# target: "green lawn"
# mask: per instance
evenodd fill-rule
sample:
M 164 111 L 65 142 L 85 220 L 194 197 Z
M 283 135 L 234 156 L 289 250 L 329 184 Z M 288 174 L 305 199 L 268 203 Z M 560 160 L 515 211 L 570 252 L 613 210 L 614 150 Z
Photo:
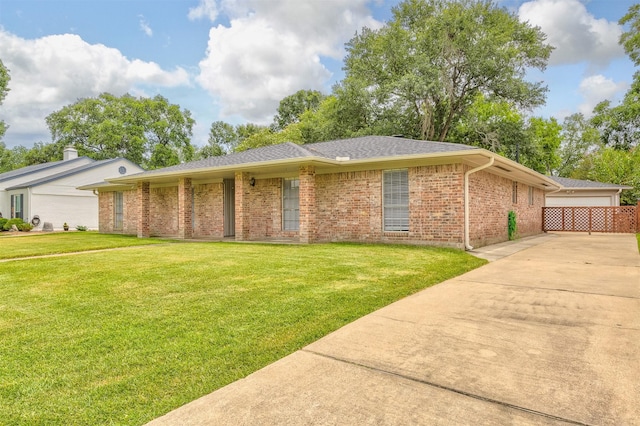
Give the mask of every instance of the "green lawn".
M 168 240 L 148 239 L 140 239 L 134 236 L 100 234 L 96 232 L 40 233 L 17 233 L 1 232 L 0 237 L 0 259 L 11 259 L 34 256 L 113 248 L 164 243 Z
M 242 377 L 302 347 L 353 320 L 405 296 L 486 263 L 461 251 L 403 246 L 333 244 L 305 246 L 221 243 L 187 243 L 150 246 L 85 254 L 4 262 L 0 267 L 0 420 L 1 424 L 48 425 L 95 424 L 141 424 Z M 22 237 L 10 242 L 31 244 L 31 237 Z M 76 239 L 72 233 L 62 238 Z M 104 236 L 93 234 L 97 242 Z

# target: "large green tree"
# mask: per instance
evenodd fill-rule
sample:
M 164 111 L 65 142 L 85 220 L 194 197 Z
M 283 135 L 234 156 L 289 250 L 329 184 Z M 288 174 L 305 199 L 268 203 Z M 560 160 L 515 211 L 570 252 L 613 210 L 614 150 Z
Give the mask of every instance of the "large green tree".
M 561 159 L 558 152 L 560 148 L 562 139 L 561 134 L 562 127 L 555 118 L 548 119 L 537 117 L 533 117 L 529 119 L 528 128 L 529 137 L 535 150 L 535 155 L 528 158 L 523 164 L 543 174 L 552 175 L 561 163 Z
M 572 173 L 571 177 L 581 179 L 632 186 L 632 190 L 623 191 L 621 195 L 621 204 L 635 205 L 640 197 L 640 147 L 636 147 L 629 150 L 621 150 L 610 147 L 605 147 L 586 156 L 576 169 Z
M 314 90 L 300 90 L 295 93 L 282 99 L 279 104 L 277 113 L 274 117 L 274 122 L 272 128 L 277 131 L 285 129 L 288 125 L 299 122 L 301 115 L 307 111 L 313 111 L 317 110 L 325 96 L 321 92 Z
M 2 104 L 9 90 L 8 86 L 10 79 L 9 71 L 4 65 L 0 59 L 0 105 Z M 0 119 L 0 141 L 4 135 L 6 131 L 7 127 L 6 123 Z
M 471 105 L 448 135 L 447 140 L 451 142 L 457 142 L 481 147 L 500 154 L 515 161 L 521 161 L 521 159 L 533 154 L 533 149 L 526 128 L 526 121 L 522 114 L 511 103 L 504 101 L 489 101 L 482 94 L 478 94 Z
M 124 157 L 148 169 L 170 166 L 191 160 L 195 154 L 190 140 L 194 123 L 189 111 L 180 109 L 178 105 L 170 104 L 167 99 L 159 95 L 153 98 L 135 97 L 128 95 L 117 97 L 104 92 L 99 97 L 82 99 L 49 115 L 46 120 L 52 136 L 53 144 L 59 148 L 69 145 L 75 146 L 79 153 L 97 159 Z
M 519 21 L 517 16 L 489 1 L 481 0 L 406 0 L 393 8 L 393 18 L 380 30 L 364 29 L 347 44 L 348 54 L 345 61 L 346 76 L 342 86 L 345 93 L 358 92 L 369 108 L 362 119 L 370 126 L 379 119 L 402 122 L 411 126 L 410 136 L 443 141 L 481 92 L 491 99 L 508 101 L 519 108 L 530 108 L 544 104 L 546 87 L 539 83 L 528 82 L 524 78 L 528 68 L 544 69 L 552 48 L 545 43 L 545 36 L 538 28 Z
M 560 161 L 554 174 L 558 176 L 566 177 L 570 177 L 579 166 L 583 159 L 600 148 L 600 134 L 596 128 L 580 113 L 576 113 L 565 118 L 562 125 L 560 150 L 559 148 L 558 153 Z
M 621 104 L 613 106 L 609 100 L 600 103 L 595 107 L 592 123 L 601 132 L 601 139 L 604 144 L 619 150 L 628 150 L 637 145 L 640 137 L 640 72 L 635 72 L 633 82 Z M 633 4 L 626 13 L 618 22 L 627 28 L 622 34 L 619 41 L 636 66 L 640 66 L 640 4 Z

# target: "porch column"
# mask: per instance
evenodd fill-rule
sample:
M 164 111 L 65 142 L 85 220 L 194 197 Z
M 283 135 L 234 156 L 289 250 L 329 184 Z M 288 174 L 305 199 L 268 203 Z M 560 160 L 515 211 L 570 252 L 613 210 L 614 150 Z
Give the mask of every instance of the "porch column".
M 249 182 L 250 177 L 248 172 L 235 172 L 235 241 L 245 241 L 249 239 L 250 235 L 250 217 L 249 192 L 251 188 Z
M 317 208 L 316 203 L 316 194 L 315 167 L 310 165 L 305 166 L 301 166 L 299 170 L 299 238 L 301 243 L 311 243 L 315 241 L 317 235 L 316 212 Z
M 140 238 L 146 238 L 150 236 L 149 216 L 150 198 L 150 186 L 149 182 L 138 182 L 137 185 L 138 212 L 137 217 L 137 236 Z
M 179 178 L 178 189 L 178 237 L 182 239 L 187 239 L 192 238 L 193 233 L 192 218 L 192 182 L 191 178 L 186 178 Z

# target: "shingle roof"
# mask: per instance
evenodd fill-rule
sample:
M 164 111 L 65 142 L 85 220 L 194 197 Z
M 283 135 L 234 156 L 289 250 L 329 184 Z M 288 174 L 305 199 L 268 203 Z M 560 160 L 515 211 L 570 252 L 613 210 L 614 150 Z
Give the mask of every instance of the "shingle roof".
M 6 188 L 6 190 L 11 190 L 24 188 L 37 186 L 56 180 L 66 177 L 88 170 L 111 163 L 122 159 L 120 158 L 116 158 L 114 159 L 100 160 L 71 169 L 67 170 L 51 175 L 38 179 L 32 181 L 21 183 L 21 184 Z
M 628 186 L 609 183 L 605 183 L 586 180 L 581 180 L 566 178 L 562 177 L 550 176 L 550 178 L 563 186 L 567 188 L 588 189 L 593 189 L 597 188 L 602 189 L 631 189 L 632 187 Z
M 63 160 L 39 164 L 23 167 L 19 169 L 14 170 L 0 174 L 0 182 L 5 181 L 47 169 L 56 167 L 63 164 L 68 164 L 72 162 L 77 162 L 81 160 L 83 161 L 87 160 L 87 157 L 84 156 L 69 160 Z
M 158 175 L 166 173 L 199 169 L 238 165 L 243 165 L 289 159 L 322 158 L 334 160 L 338 157 L 347 157 L 351 160 L 369 159 L 422 154 L 429 154 L 471 150 L 479 148 L 461 144 L 415 140 L 397 137 L 385 136 L 365 136 L 361 137 L 300 145 L 289 142 L 216 157 L 211 157 L 206 159 L 140 173 L 132 176 L 143 176 Z

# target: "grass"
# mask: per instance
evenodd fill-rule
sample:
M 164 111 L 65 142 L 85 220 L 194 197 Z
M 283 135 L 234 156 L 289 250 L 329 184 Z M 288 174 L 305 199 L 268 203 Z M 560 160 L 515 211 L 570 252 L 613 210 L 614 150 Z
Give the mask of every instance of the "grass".
M 637 233 L 636 236 L 638 243 L 638 247 L 640 253 L 640 233 Z
M 141 424 L 242 377 L 310 343 L 357 318 L 412 293 L 487 263 L 460 251 L 420 247 L 337 244 L 303 246 L 218 243 L 191 243 L 147 246 L 124 250 L 5 262 L 0 270 L 0 418 L 3 424 L 45 425 L 104 424 Z M 15 239 L 31 245 L 29 236 Z
M 41 233 L 17 234 L 2 232 L 0 239 L 0 259 L 13 259 L 26 257 L 105 249 L 165 243 L 169 240 L 147 239 L 140 239 L 134 236 L 99 234 L 95 232 Z

